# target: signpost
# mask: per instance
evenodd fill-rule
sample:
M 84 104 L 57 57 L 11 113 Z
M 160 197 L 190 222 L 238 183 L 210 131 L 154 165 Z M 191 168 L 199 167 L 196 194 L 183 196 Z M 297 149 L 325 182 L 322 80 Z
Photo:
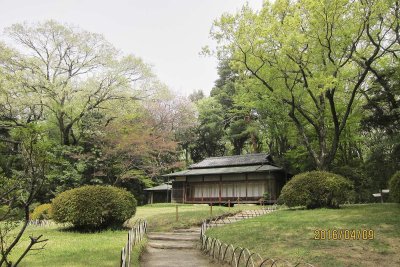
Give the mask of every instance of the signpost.
M 383 203 L 383 194 L 386 194 L 390 192 L 390 190 L 388 189 L 381 189 L 379 193 L 373 193 L 372 195 L 375 197 L 380 197 L 381 199 L 381 203 Z

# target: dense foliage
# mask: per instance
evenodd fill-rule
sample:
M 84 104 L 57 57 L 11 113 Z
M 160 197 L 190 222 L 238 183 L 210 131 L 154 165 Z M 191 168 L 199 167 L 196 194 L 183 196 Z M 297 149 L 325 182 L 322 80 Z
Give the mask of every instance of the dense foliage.
M 29 221 L 29 216 L 34 203 L 47 203 L 61 192 L 84 185 L 112 185 L 123 187 L 136 194 L 142 203 L 144 198 L 143 189 L 159 181 L 160 174 L 180 166 L 176 135 L 185 125 L 193 112 L 185 99 L 174 96 L 153 74 L 150 67 L 137 57 L 121 53 L 101 35 L 85 31 L 77 27 L 52 21 L 36 23 L 14 24 L 4 30 L 5 38 L 0 41 L 0 154 L 0 219 L 1 265 L 17 265 L 32 247 L 40 250 L 39 244 L 46 241 L 44 236 L 32 237 L 32 242 L 15 262 L 11 264 L 9 257 L 21 239 Z M 19 224 L 14 221 L 23 219 L 23 223 Z M 16 234 L 10 235 L 18 227 Z
M 265 1 L 261 10 L 252 10 L 247 4 L 234 14 L 225 14 L 215 21 L 211 30 L 211 36 L 217 43 L 216 49 L 212 51 L 206 46 L 202 52 L 216 57 L 219 61 L 218 71 L 219 77 L 208 98 L 202 97 L 198 93 L 192 98 L 197 105 L 199 126 L 192 131 L 198 135 L 188 148 L 194 160 L 211 156 L 267 152 L 271 153 L 277 164 L 294 174 L 317 169 L 331 171 L 347 177 L 355 184 L 354 202 L 361 203 L 372 201 L 372 193 L 385 188 L 389 179 L 400 167 L 400 133 L 399 60 L 400 42 L 398 32 L 400 21 L 399 2 L 395 0 L 354 1 L 340 0 L 318 2 L 313 0 L 278 1 Z M 213 137 L 205 142 L 203 136 Z
M 52 201 L 53 217 L 55 221 L 65 223 L 72 223 L 76 228 L 88 230 L 94 230 L 101 229 L 112 226 L 117 227 L 121 227 L 124 221 L 132 217 L 136 211 L 136 201 L 133 195 L 124 189 L 108 186 L 85 186 L 69 190 L 60 194 Z
M 400 203 L 400 171 L 397 171 L 391 178 L 389 182 L 390 196 L 391 200 L 395 202 Z
M 319 169 L 328 169 L 334 160 L 342 137 L 351 125 L 363 102 L 356 95 L 362 95 L 366 87 L 370 87 L 372 83 L 368 84 L 368 79 L 391 79 L 380 71 L 383 62 L 397 62 L 398 43 L 397 34 L 398 15 L 396 1 L 379 0 L 366 2 L 339 0 L 320 2 L 305 0 L 283 1 L 265 2 L 260 12 L 256 12 L 246 6 L 236 14 L 226 14 L 216 21 L 212 30 L 212 37 L 218 42 L 217 53 L 221 61 L 228 60 L 232 68 L 243 80 L 242 86 L 243 96 L 250 103 L 262 101 L 274 102 L 283 108 L 294 132 L 303 145 L 315 167 Z M 391 86 L 386 86 L 386 90 L 391 90 Z
M 18 129 L 40 125 L 41 134 L 49 148 L 47 153 L 53 157 L 52 166 L 46 172 L 46 178 L 35 200 L 45 204 L 57 194 L 66 190 L 87 184 L 106 184 L 125 187 L 137 196 L 140 203 L 144 202 L 143 189 L 159 182 L 161 174 L 181 166 L 180 162 L 179 137 L 195 122 L 193 105 L 187 100 L 172 93 L 157 78 L 152 72 L 150 67 L 139 58 L 119 53 L 103 36 L 53 21 L 31 24 L 15 24 L 5 30 L 6 34 L 12 42 L 8 44 L 0 42 L 0 150 L 3 156 L 0 160 L 0 172 L 8 178 L 21 169 L 18 159 L 19 143 L 14 133 Z
M 373 182 L 370 176 L 369 176 L 362 170 L 360 168 L 348 166 L 341 166 L 333 168 L 332 172 L 340 175 L 348 179 L 353 183 L 354 187 L 354 194 L 351 201 L 355 203 L 367 203 L 373 201 L 373 197 L 371 193 L 374 187 Z
M 299 206 L 305 206 L 309 209 L 320 208 L 324 207 L 331 208 L 337 208 L 347 200 L 350 198 L 353 185 L 349 180 L 339 175 L 327 172 L 319 171 L 314 171 L 310 172 L 302 173 L 295 176 L 283 187 L 279 201 L 290 207 Z
M 36 207 L 31 214 L 30 217 L 33 220 L 47 220 L 52 219 L 52 205 L 48 203 L 46 204 L 42 204 Z

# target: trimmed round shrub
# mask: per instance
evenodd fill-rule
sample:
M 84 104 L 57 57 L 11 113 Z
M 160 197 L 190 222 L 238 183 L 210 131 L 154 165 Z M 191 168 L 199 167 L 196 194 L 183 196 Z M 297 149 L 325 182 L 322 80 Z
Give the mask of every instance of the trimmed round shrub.
M 137 202 L 133 195 L 124 189 L 110 186 L 85 186 L 69 190 L 60 194 L 52 201 L 53 213 L 53 219 L 58 222 L 65 223 L 72 223 L 77 229 L 94 230 L 103 229 L 109 227 L 120 227 L 124 222 L 135 214 Z
M 42 204 L 36 207 L 33 211 L 31 215 L 31 219 L 36 220 L 47 220 L 52 219 L 52 205 L 48 203 L 49 204 Z
M 390 193 L 389 191 L 390 199 L 393 201 L 397 203 L 400 203 L 400 171 L 397 171 L 391 178 L 389 181 L 389 187 Z
M 299 206 L 305 206 L 310 209 L 325 207 L 330 208 L 338 208 L 340 204 L 344 203 L 351 195 L 353 186 L 352 182 L 346 178 L 336 174 L 322 171 L 314 171 L 310 172 L 302 173 L 295 176 L 283 187 L 280 197 L 280 202 L 285 204 L 290 207 Z

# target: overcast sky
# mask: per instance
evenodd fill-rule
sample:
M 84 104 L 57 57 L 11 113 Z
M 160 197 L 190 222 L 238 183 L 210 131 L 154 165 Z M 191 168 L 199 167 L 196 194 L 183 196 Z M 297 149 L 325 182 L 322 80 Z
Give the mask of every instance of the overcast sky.
M 54 19 L 60 22 L 72 24 L 89 31 L 103 34 L 107 40 L 124 53 L 131 53 L 149 63 L 162 82 L 166 83 L 170 88 L 184 95 L 188 95 L 194 90 L 200 89 L 208 94 L 217 78 L 217 59 L 204 57 L 199 55 L 202 47 L 206 45 L 212 46 L 212 42 L 209 38 L 209 31 L 213 21 L 226 12 L 233 13 L 247 2 L 246 0 L 107 0 L 0 0 L 1 13 L 0 18 L 0 28 L 2 33 L 4 28 L 16 23 L 25 22 L 36 22 L 50 19 Z M 262 4 L 262 0 L 248 0 L 249 4 L 254 8 L 259 9 Z

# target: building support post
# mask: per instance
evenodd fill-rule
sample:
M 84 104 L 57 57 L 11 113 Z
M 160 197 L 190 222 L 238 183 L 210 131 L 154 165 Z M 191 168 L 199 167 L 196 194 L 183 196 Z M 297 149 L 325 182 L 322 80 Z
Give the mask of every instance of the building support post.
M 246 172 L 245 177 L 245 181 L 246 193 L 246 197 L 245 195 L 246 202 L 248 199 L 248 175 Z
M 219 202 L 221 205 L 221 200 L 222 186 L 222 174 L 220 174 L 219 177 L 220 178 L 219 181 Z

